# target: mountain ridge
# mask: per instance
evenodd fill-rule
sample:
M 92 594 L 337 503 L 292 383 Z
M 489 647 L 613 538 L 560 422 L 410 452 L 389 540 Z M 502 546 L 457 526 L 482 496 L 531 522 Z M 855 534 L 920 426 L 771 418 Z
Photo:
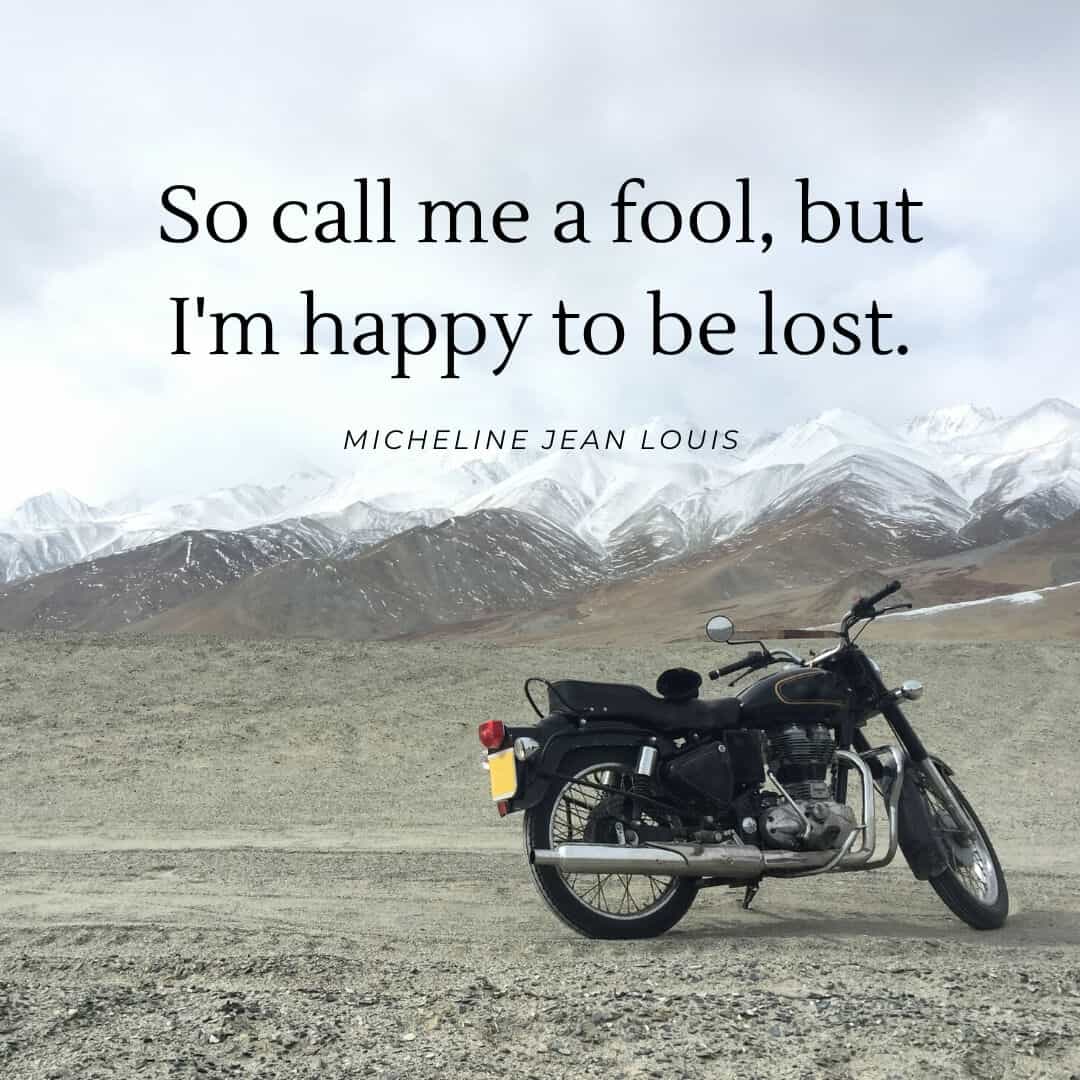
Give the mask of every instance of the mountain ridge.
M 833 531 L 831 544 L 860 563 L 932 557 L 1017 539 L 1052 525 L 1080 509 L 1080 409 L 1059 399 L 1046 399 L 1009 418 L 969 405 L 934 410 L 892 431 L 856 413 L 836 408 L 723 456 L 609 451 L 529 453 L 517 462 L 508 453 L 463 461 L 445 455 L 408 472 L 336 478 L 320 470 L 303 470 L 272 486 L 245 484 L 178 501 L 149 503 L 134 494 L 97 508 L 62 490 L 28 499 L 0 523 L 0 625 L 44 619 L 48 625 L 130 625 L 200 601 L 201 596 L 290 562 L 322 557 L 342 566 L 397 538 L 420 580 L 427 574 L 415 554 L 423 536 L 442 564 L 453 551 L 470 565 L 477 545 L 539 544 L 545 535 L 566 565 L 516 553 L 527 579 L 520 588 L 503 581 L 489 600 L 518 606 L 532 593 L 540 604 L 568 594 L 560 579 L 572 562 L 580 568 L 569 577 L 580 589 L 649 575 L 657 568 L 701 557 L 722 561 L 750 535 L 781 537 L 795 549 L 780 560 L 792 569 L 798 560 L 799 522 L 815 537 L 843 522 L 852 537 Z M 29 584 L 69 567 L 73 573 L 41 584 L 65 598 L 52 615 L 26 615 L 30 602 L 11 583 Z M 376 562 L 364 563 L 390 591 L 410 625 L 420 626 L 419 597 Z M 153 546 L 182 536 L 195 537 L 202 560 L 222 571 L 178 576 L 175 546 Z M 454 576 L 447 571 L 427 599 L 432 606 L 473 618 L 486 605 L 457 602 Z M 123 623 L 103 597 L 135 591 L 151 599 L 125 612 Z M 298 602 L 290 570 L 271 575 Z M 104 564 L 107 557 L 134 553 L 127 561 Z M 105 614 L 89 616 L 96 599 Z

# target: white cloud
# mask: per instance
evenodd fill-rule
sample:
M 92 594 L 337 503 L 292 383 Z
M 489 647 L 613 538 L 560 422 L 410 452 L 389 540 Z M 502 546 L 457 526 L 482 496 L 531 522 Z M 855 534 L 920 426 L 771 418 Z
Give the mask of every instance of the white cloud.
M 369 423 L 627 423 L 658 411 L 721 419 L 749 435 L 832 405 L 864 411 L 886 423 L 963 396 L 1006 411 L 1048 393 L 1080 401 L 1065 282 L 1075 276 L 1076 82 L 1077 15 L 1049 5 L 987 20 L 982 6 L 959 4 L 919 19 L 812 4 L 769 16 L 709 4 L 655 5 L 306 5 L 189 5 L 175 9 L 131 3 L 91 9 L 73 4 L 21 9 L 5 23 L 9 55 L 0 76 L 5 245 L 0 250 L 0 372 L 5 404 L 0 432 L 0 507 L 52 485 L 100 500 L 135 485 L 156 493 L 231 483 L 304 458 L 339 467 L 343 428 Z M 300 357 L 286 333 L 305 287 L 338 311 L 534 311 L 530 334 L 502 377 L 486 374 L 493 361 L 463 363 L 459 382 L 438 380 L 436 364 L 398 383 L 386 358 Z M 646 176 L 646 198 L 730 200 L 735 176 L 754 177 L 754 227 L 777 236 L 768 256 L 747 245 L 610 245 L 610 204 L 622 178 Z M 771 286 L 789 311 L 882 301 L 912 351 L 905 360 L 865 356 L 784 362 L 755 355 L 760 289 Z M 281 245 L 265 237 L 268 209 L 284 198 L 352 198 L 352 176 L 393 176 L 400 242 L 392 247 Z M 924 203 L 922 245 L 799 247 L 796 176 L 834 200 L 896 198 L 902 185 Z M 218 308 L 260 308 L 280 315 L 281 357 L 172 357 L 170 296 L 202 293 Z M 529 242 L 515 247 L 414 245 L 408 238 L 418 198 L 524 199 L 533 211 Z M 649 357 L 645 289 L 656 287 L 689 316 L 730 310 L 741 323 L 736 357 Z M 252 238 L 233 246 L 161 244 L 159 193 L 169 183 L 195 183 L 202 202 L 233 197 L 251 210 Z M 550 312 L 560 297 L 586 310 L 614 310 L 626 316 L 629 344 L 617 357 L 559 357 L 552 348 Z M 552 204 L 566 197 L 586 202 L 594 244 L 563 249 L 548 236 Z
M 939 333 L 948 333 L 957 327 L 962 328 L 983 317 L 993 299 L 990 273 L 963 247 L 950 247 L 939 251 L 928 251 L 925 257 L 874 282 L 860 284 L 859 290 L 864 296 L 884 298 L 891 309 L 903 314 L 905 321 L 919 321 L 932 324 Z

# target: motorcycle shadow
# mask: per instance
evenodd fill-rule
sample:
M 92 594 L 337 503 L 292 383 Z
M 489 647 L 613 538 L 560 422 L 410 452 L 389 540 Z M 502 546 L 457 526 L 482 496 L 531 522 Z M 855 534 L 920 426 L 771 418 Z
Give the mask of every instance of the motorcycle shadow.
M 1011 915 L 1005 926 L 995 931 L 976 931 L 946 914 L 911 914 L 900 916 L 893 913 L 869 914 L 865 912 L 821 913 L 784 913 L 756 906 L 750 910 L 719 914 L 702 910 L 696 921 L 670 931 L 667 936 L 670 941 L 709 941 L 726 938 L 747 939 L 847 938 L 914 939 L 975 943 L 1007 947 L 1080 945 L 1080 912 L 1057 909 L 1020 910 Z

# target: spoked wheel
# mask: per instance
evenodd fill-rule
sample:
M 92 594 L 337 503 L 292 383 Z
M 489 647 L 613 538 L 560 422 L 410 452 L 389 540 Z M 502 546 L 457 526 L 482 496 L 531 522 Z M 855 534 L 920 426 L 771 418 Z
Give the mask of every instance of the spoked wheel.
M 558 867 L 531 864 L 531 851 L 573 842 L 612 844 L 671 840 L 671 826 L 658 812 L 635 804 L 634 826 L 627 823 L 636 754 L 634 750 L 600 749 L 573 754 L 560 771 L 574 779 L 554 786 L 544 799 L 524 815 L 525 844 L 538 890 L 554 912 L 573 929 L 588 937 L 629 939 L 657 936 L 677 923 L 693 903 L 697 892 L 697 879 L 645 875 L 564 873 Z
M 959 917 L 975 929 L 996 929 L 1003 925 L 1008 915 L 1009 905 L 1008 893 L 1004 875 L 988 834 L 969 803 L 951 776 L 943 774 L 944 780 L 975 826 L 975 835 L 967 838 L 942 799 L 919 778 L 917 782 L 926 804 L 930 819 L 946 861 L 946 869 L 928 880 L 946 905 Z

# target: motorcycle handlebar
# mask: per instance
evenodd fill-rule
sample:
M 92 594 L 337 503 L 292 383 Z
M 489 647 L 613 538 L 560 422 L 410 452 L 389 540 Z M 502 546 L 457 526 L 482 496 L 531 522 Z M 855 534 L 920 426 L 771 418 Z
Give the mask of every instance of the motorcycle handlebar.
M 872 609 L 882 600 L 888 596 L 896 592 L 901 588 L 901 584 L 899 580 L 894 580 L 869 597 L 862 598 L 858 598 L 853 606 L 853 611 L 864 611 Z
M 745 668 L 756 664 L 763 656 L 763 654 L 755 653 L 749 653 L 740 660 L 739 660 L 709 672 L 710 679 L 715 680 Z
M 887 597 L 901 589 L 901 582 L 894 579 L 877 592 L 867 597 L 857 598 L 853 604 L 851 610 L 845 618 L 841 629 L 843 633 L 856 621 L 873 615 L 875 606 Z M 764 652 L 760 653 L 751 652 L 740 660 L 708 672 L 709 678 L 715 680 L 744 669 L 766 666 L 770 661 L 770 655 Z

